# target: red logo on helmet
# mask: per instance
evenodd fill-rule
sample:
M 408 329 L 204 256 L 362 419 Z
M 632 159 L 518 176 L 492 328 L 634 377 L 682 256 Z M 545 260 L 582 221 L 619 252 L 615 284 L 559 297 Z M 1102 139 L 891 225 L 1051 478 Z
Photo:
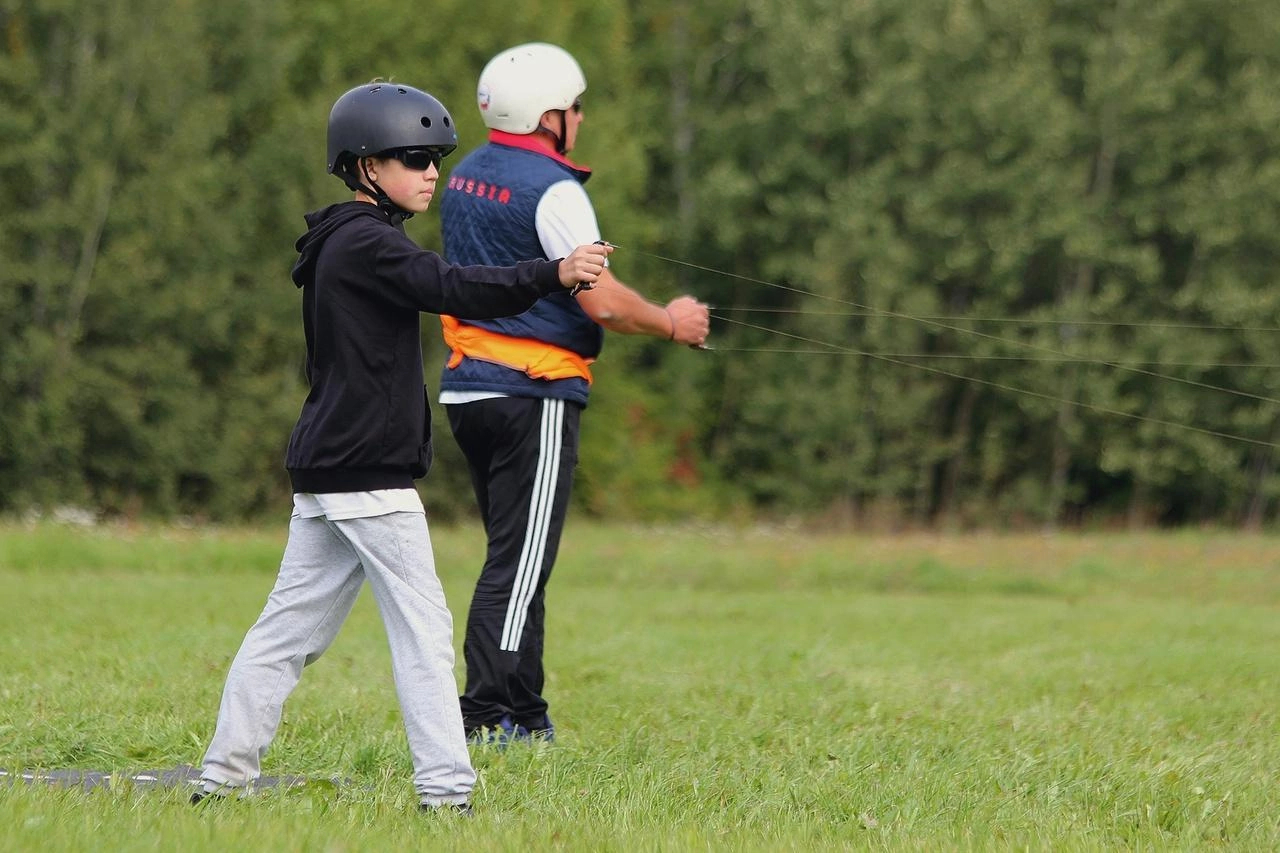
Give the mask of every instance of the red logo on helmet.
M 478 101 L 479 107 L 482 111 L 486 111 L 490 105 L 491 96 L 487 87 L 483 87 L 478 90 Z

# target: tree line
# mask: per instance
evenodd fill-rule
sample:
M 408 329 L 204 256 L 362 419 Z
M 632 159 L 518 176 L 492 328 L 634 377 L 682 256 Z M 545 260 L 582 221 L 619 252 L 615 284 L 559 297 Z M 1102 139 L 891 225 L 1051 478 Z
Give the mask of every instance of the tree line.
M 323 173 L 327 108 L 342 90 L 381 77 L 433 92 L 452 110 L 466 151 L 486 135 L 473 103 L 476 77 L 490 55 L 519 41 L 550 40 L 576 53 L 589 78 L 579 160 L 597 169 L 589 186 L 620 277 L 658 300 L 689 291 L 713 305 L 713 351 L 691 353 L 654 340 L 609 337 L 585 423 L 577 498 L 584 512 L 616 518 L 781 514 L 831 523 L 926 526 L 1219 524 L 1258 527 L 1275 521 L 1278 503 L 1280 293 L 1273 283 L 1280 240 L 1280 21 L 1265 0 L 748 0 L 510 3 L 445 0 L 421 11 L 379 0 L 345 12 L 329 4 L 130 0 L 126 8 L 81 0 L 11 0 L 0 5 L 0 181 L 7 199 L 0 226 L 0 513 L 73 505 L 119 514 L 248 519 L 288 506 L 282 449 L 305 392 L 298 296 L 287 276 L 304 211 L 343 198 L 342 184 Z M 445 429 L 437 429 L 437 466 L 421 490 L 436 518 L 472 513 L 465 469 Z M 422 246 L 439 248 L 438 218 L 433 210 L 408 224 Z M 431 384 L 444 354 L 430 317 L 423 335 Z

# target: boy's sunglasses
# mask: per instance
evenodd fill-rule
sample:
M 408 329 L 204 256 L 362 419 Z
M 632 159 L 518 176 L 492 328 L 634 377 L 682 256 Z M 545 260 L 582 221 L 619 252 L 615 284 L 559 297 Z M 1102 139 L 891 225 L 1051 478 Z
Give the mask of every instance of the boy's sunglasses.
M 583 103 L 581 97 L 577 97 L 571 105 L 571 109 L 576 113 L 580 114 L 583 109 Z
M 433 165 L 439 170 L 444 156 L 451 152 L 438 148 L 403 148 L 391 151 L 390 156 L 399 161 L 408 169 L 415 171 L 424 171 Z

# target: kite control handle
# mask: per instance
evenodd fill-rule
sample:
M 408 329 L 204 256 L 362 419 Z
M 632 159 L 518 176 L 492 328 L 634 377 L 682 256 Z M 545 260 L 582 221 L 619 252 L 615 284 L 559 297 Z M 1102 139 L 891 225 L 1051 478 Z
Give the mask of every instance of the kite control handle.
M 577 284 L 570 290 L 570 296 L 576 296 L 582 291 L 594 289 L 594 284 L 585 281 Z M 610 244 L 606 241 L 602 240 L 594 241 L 594 245 L 610 246 Z

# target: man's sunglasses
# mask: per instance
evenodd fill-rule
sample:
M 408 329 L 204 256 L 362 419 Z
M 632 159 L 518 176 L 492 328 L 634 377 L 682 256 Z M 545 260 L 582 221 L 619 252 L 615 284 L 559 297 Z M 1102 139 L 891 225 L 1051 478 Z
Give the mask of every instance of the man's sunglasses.
M 399 161 L 408 169 L 415 171 L 424 171 L 434 165 L 439 171 L 443 158 L 453 149 L 431 148 L 401 148 L 390 152 L 390 156 Z
M 583 107 L 583 103 L 581 97 L 577 97 L 571 105 L 571 109 L 576 113 L 581 114 Z

